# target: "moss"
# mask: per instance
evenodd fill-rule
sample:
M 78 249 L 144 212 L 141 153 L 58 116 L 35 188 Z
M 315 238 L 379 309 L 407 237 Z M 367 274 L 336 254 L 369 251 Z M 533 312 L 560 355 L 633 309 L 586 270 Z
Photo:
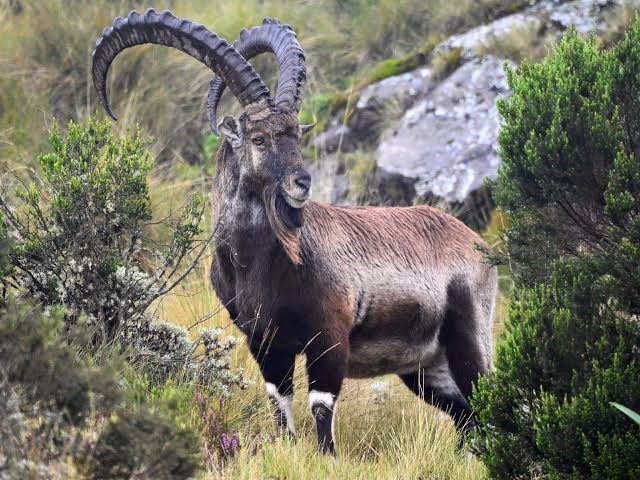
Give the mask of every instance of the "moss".
M 370 70 L 358 84 L 358 90 L 371 84 L 385 79 L 394 76 L 414 70 L 420 66 L 427 63 L 432 52 L 435 47 L 442 39 L 442 35 L 430 35 L 420 47 L 413 52 L 400 58 L 392 58 L 383 60 L 377 64 Z
M 334 112 L 332 105 L 333 96 L 330 94 L 324 93 L 322 94 L 317 94 L 309 97 L 304 100 L 299 114 L 299 120 L 300 124 L 309 124 L 316 123 L 316 131 L 319 132 L 323 130 L 330 117 Z
M 441 79 L 446 77 L 458 68 L 462 62 L 462 48 L 454 48 L 450 50 L 439 52 L 432 60 L 433 77 Z

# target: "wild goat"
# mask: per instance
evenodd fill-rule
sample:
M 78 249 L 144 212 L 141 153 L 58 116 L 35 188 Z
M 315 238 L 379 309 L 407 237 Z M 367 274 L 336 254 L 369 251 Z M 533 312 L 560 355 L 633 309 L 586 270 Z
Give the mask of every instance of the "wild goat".
M 316 423 L 319 446 L 323 451 L 334 452 L 333 421 L 336 403 L 345 376 L 359 378 L 394 373 L 418 396 L 450 413 L 460 429 L 474 421 L 467 400 L 475 380 L 489 369 L 492 348 L 491 325 L 496 289 L 496 271 L 485 263 L 477 245 L 485 245 L 479 236 L 455 218 L 428 206 L 397 208 L 341 208 L 310 200 L 311 178 L 304 166 L 300 148 L 301 137 L 312 127 L 297 123 L 306 71 L 304 54 L 291 27 L 270 19 L 242 35 L 234 47 L 199 24 L 174 17 L 170 12 L 147 11 L 144 15 L 133 11 L 127 18 L 117 18 L 96 43 L 91 73 L 104 108 L 113 116 L 106 96 L 106 77 L 110 64 L 120 51 L 135 45 L 153 43 L 177 48 L 204 63 L 218 75 L 211 85 L 207 112 L 214 131 L 217 105 L 226 84 L 245 109 L 238 119 L 226 116 L 218 127 L 224 139 L 216 156 L 217 168 L 213 190 L 215 223 L 218 230 L 210 280 L 237 326 L 246 334 L 250 350 L 260 366 L 280 429 L 295 433 L 291 408 L 295 357 L 304 353 L 309 381 L 309 404 Z M 248 60 L 261 52 L 273 52 L 281 68 L 275 100 Z

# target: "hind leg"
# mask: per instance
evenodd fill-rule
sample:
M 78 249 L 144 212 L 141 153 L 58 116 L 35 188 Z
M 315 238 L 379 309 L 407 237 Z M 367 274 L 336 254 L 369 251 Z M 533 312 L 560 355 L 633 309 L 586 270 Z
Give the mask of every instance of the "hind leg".
M 472 411 L 466 398 L 460 390 L 448 365 L 444 353 L 437 362 L 428 368 L 421 368 L 416 372 L 399 376 L 405 385 L 415 394 L 428 403 L 435 406 L 449 414 L 453 419 L 458 430 L 464 434 L 476 424 Z
M 473 426 L 476 422 L 468 403 L 474 384 L 478 378 L 489 370 L 491 350 L 491 312 L 493 308 L 493 297 L 490 291 L 483 292 L 487 295 L 472 295 L 470 288 L 464 284 L 452 284 L 449 289 L 449 307 L 438 339 L 442 349 L 442 354 L 436 370 L 442 378 L 447 378 L 450 385 L 449 391 L 457 391 L 458 404 L 465 406 L 465 414 L 468 419 L 466 430 Z

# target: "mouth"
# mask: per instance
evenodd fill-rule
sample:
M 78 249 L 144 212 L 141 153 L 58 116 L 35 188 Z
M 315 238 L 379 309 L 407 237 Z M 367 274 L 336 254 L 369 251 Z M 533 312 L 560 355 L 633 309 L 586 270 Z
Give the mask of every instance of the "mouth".
M 288 192 L 283 191 L 283 196 L 285 201 L 291 208 L 298 209 L 302 208 L 306 204 L 309 199 L 311 195 L 310 189 L 303 193 L 298 195 L 294 194 L 293 195 Z
M 284 192 L 276 198 L 276 206 L 278 215 L 289 229 L 296 229 L 302 227 L 304 219 L 303 212 L 303 208 L 309 198 L 308 194 L 302 199 L 294 197 Z

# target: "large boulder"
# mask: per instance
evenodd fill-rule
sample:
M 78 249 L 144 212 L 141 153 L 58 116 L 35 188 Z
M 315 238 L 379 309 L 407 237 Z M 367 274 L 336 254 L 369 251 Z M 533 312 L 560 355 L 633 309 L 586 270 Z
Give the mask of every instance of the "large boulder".
M 377 204 L 408 204 L 430 202 L 450 207 L 467 222 L 477 227 L 482 226 L 491 204 L 484 185 L 485 180 L 496 176 L 500 162 L 497 152 L 497 137 L 500 121 L 496 106 L 497 98 L 509 94 L 503 69 L 504 61 L 502 49 L 508 50 L 513 39 L 531 41 L 540 47 L 559 38 L 572 24 L 581 34 L 593 31 L 602 34 L 610 28 L 608 23 L 615 14 L 615 7 L 634 0 L 577 0 L 566 2 L 544 0 L 518 12 L 446 39 L 434 49 L 433 58 L 456 60 L 452 73 L 445 75 L 434 66 L 428 66 L 372 84 L 358 93 L 351 103 L 351 110 L 348 115 L 343 111 L 330 121 L 326 130 L 315 139 L 314 145 L 321 154 L 319 160 L 310 166 L 314 180 L 314 197 L 338 204 L 372 203 Z M 359 168 L 368 175 L 373 171 L 375 179 L 355 178 L 349 167 L 351 158 L 358 155 L 371 157 L 374 168 Z M 354 186 L 354 180 L 372 190 L 368 196 Z
M 443 200 L 449 204 L 466 208 L 471 194 L 481 189 L 485 178 L 495 178 L 500 163 L 497 151 L 497 135 L 499 128 L 499 117 L 496 106 L 496 98 L 509 92 L 503 68 L 504 60 L 490 57 L 468 61 L 432 90 L 429 95 L 407 111 L 397 126 L 379 145 L 376 152 L 378 169 L 382 184 L 391 173 L 412 180 L 416 196 L 420 201 Z
M 365 87 L 357 96 L 347 123 L 343 111 L 334 117 L 324 131 L 314 139 L 313 146 L 326 154 L 332 154 L 337 151 L 344 152 L 350 152 L 359 148 L 376 145 L 385 122 L 391 109 L 402 112 L 408 108 L 419 98 L 423 97 L 430 89 L 432 85 L 432 77 L 431 70 L 427 68 L 420 68 L 407 73 L 390 77 Z
M 466 63 L 440 84 L 426 97 L 407 111 L 395 129 L 379 144 L 376 154 L 379 169 L 385 172 L 398 174 L 415 180 L 416 195 L 423 197 L 432 195 L 450 202 L 464 202 L 468 195 L 482 186 L 483 179 L 495 177 L 499 163 L 496 140 L 499 127 L 499 116 L 495 105 L 497 97 L 509 93 L 503 68 L 504 60 L 487 57 Z

